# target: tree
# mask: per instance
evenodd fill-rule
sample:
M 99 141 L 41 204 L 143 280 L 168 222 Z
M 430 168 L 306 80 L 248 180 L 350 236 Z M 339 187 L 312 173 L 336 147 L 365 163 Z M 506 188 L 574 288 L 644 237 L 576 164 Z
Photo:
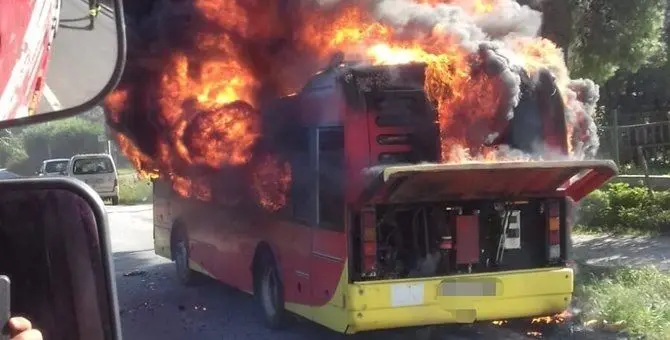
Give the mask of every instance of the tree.
M 96 153 L 105 151 L 105 144 L 98 142 L 98 136 L 104 135 L 105 129 L 103 124 L 92 122 L 84 117 L 75 117 L 36 125 L 25 128 L 21 133 L 24 152 L 29 156 L 25 160 L 10 167 L 10 170 L 20 174 L 32 174 L 39 166 L 43 160 L 51 158 L 69 158 L 75 154 L 84 153 Z
M 566 60 L 569 47 L 572 40 L 573 36 L 571 5 L 567 0 L 517 0 L 522 5 L 527 5 L 532 8 L 543 13 L 543 20 L 541 28 L 541 35 L 546 38 L 552 41 L 563 50 Z
M 6 168 L 23 161 L 28 157 L 24 150 L 23 145 L 23 141 L 21 137 L 14 134 L 9 130 L 5 129 L 6 130 L 0 130 L 0 166 L 4 167 Z
M 572 40 L 569 47 L 568 60 L 571 71 L 576 76 L 590 78 L 597 82 L 602 84 L 614 76 L 618 71 L 634 73 L 644 66 L 662 65 L 665 60 L 665 44 L 664 31 L 666 0 L 638 0 L 632 1 L 610 0 L 569 0 L 574 27 Z

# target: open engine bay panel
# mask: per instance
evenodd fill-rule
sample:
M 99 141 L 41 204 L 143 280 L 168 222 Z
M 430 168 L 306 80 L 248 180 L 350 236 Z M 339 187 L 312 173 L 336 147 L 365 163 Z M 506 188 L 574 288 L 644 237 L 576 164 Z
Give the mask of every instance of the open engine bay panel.
M 526 201 L 506 202 L 497 202 L 489 200 L 478 200 L 453 203 L 402 205 L 379 205 L 361 212 L 354 224 L 352 239 L 353 263 L 352 273 L 354 280 L 375 280 L 439 276 L 536 268 L 565 265 L 566 256 L 565 199 L 531 199 Z

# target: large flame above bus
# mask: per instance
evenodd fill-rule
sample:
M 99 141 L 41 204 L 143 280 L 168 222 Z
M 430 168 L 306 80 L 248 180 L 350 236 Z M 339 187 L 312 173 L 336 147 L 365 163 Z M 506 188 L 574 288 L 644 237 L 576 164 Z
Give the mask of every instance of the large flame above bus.
M 473 146 L 465 139 L 476 129 L 483 142 L 490 139 L 501 122 L 510 121 L 519 102 L 522 71 L 532 79 L 541 70 L 549 70 L 553 76 L 566 106 L 570 157 L 581 158 L 594 154 L 599 144 L 591 114 L 598 99 L 597 88 L 590 80 L 570 80 L 561 51 L 551 42 L 537 36 L 541 22 L 541 14 L 511 0 L 369 0 L 365 1 L 329 0 L 196 0 L 155 2 L 149 14 L 133 22 L 133 8 L 128 8 L 130 49 L 124 78 L 118 89 L 107 98 L 108 122 L 115 131 L 122 151 L 142 173 L 170 178 L 177 193 L 206 200 L 212 199 L 212 176 L 227 176 L 251 185 L 255 201 L 271 211 L 282 207 L 291 179 L 290 166 L 268 154 L 256 155 L 254 149 L 261 137 L 263 122 L 258 108 L 263 98 L 286 95 L 298 91 L 308 78 L 325 65 L 334 53 L 343 53 L 346 60 L 354 60 L 373 65 L 393 65 L 420 62 L 426 64 L 424 91 L 438 110 L 443 162 L 502 161 L 520 157 L 518 153 L 507 154 L 491 148 Z M 226 200 L 236 196 L 231 192 L 228 197 L 216 197 Z

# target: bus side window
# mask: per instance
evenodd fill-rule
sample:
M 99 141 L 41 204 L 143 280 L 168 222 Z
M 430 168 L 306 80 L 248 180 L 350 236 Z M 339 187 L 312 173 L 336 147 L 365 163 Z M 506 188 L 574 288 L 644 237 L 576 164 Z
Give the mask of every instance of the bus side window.
M 318 186 L 319 190 L 319 227 L 335 231 L 344 232 L 344 136 L 344 132 L 342 128 L 328 128 L 319 130 L 318 143 L 318 178 L 319 182 Z
M 311 156 L 310 147 L 311 137 L 309 128 L 303 128 L 299 132 L 292 136 L 292 153 L 291 160 L 292 182 L 290 196 L 287 201 L 291 206 L 291 213 L 295 219 L 309 225 L 315 224 L 316 220 L 316 199 L 315 194 L 316 178 Z

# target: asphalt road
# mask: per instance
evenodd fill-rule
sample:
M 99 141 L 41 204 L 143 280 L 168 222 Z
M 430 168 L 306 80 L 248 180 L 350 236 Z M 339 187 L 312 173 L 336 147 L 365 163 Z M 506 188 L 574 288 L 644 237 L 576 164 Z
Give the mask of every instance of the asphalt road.
M 79 105 L 91 99 L 102 90 L 109 80 L 113 72 L 116 61 L 116 31 L 111 11 L 103 10 L 98 17 L 93 30 L 86 29 L 89 23 L 88 12 L 88 3 L 81 0 L 63 0 L 59 29 L 54 44 L 54 48 L 47 76 L 47 88 L 40 103 L 39 112 L 44 112 L 68 108 Z
M 172 263 L 153 254 L 152 221 L 151 205 L 135 206 L 109 206 L 108 210 L 121 314 L 124 339 L 133 340 L 155 339 L 172 340 L 190 339 L 207 340 L 211 339 L 288 340 L 332 340 L 345 338 L 320 326 L 296 318 L 285 330 L 273 332 L 263 327 L 255 302 L 252 297 L 210 279 L 195 287 L 183 287 L 176 280 Z M 419 339 L 444 340 L 479 339 L 530 339 L 524 330 L 503 329 L 486 323 L 474 326 L 444 327 L 433 331 L 434 338 L 426 338 L 427 331 L 414 329 L 390 331 L 357 335 L 356 339 L 374 340 Z M 593 334 L 574 334 L 567 337 L 571 339 L 598 339 L 602 337 Z M 566 327 L 550 338 L 566 339 Z

